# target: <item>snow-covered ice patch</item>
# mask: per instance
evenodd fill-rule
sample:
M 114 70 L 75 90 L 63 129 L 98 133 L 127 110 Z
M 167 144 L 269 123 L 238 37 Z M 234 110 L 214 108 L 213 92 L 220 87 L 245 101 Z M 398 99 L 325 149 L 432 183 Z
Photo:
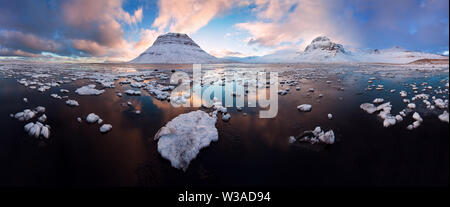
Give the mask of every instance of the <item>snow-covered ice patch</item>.
M 215 126 L 217 118 L 206 113 L 200 110 L 195 111 L 180 115 L 170 121 L 163 127 L 159 130 L 155 136 L 155 140 L 158 140 L 158 151 L 161 155 L 163 157 L 170 160 L 172 166 L 178 169 L 186 170 L 191 162 L 197 155 L 202 148 L 209 146 L 211 141 L 218 141 L 218 132 Z
M 67 105 L 72 106 L 79 106 L 79 103 L 77 101 L 73 100 L 67 100 L 66 103 Z
M 89 123 L 93 123 L 97 122 L 100 118 L 99 116 L 94 113 L 90 113 L 86 118 L 86 121 Z
M 311 111 L 312 107 L 311 105 L 307 104 L 302 104 L 298 106 L 297 105 L 297 109 L 303 112 L 307 112 Z
M 101 133 L 106 133 L 110 131 L 112 129 L 112 125 L 110 124 L 105 124 L 101 126 L 99 130 L 100 130 Z
M 103 93 L 104 93 L 105 90 L 99 90 L 94 88 L 97 87 L 93 84 L 89 84 L 91 85 L 84 86 L 80 88 L 78 88 L 75 92 L 80 95 L 99 95 Z

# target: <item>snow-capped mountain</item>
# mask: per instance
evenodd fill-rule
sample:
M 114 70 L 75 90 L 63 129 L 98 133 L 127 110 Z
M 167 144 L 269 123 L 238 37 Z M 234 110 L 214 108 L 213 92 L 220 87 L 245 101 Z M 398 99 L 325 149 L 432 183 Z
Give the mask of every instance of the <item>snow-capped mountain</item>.
M 336 54 L 340 53 L 345 54 L 347 53 L 342 45 L 332 42 L 328 37 L 324 36 L 320 36 L 316 38 L 305 48 L 304 52 L 307 53 L 315 53 L 319 52 L 324 53 L 330 53 L 330 55 Z
M 327 36 L 319 36 L 312 41 L 305 49 L 304 51 L 284 50 L 277 51 L 272 54 L 257 57 L 253 56 L 248 58 L 244 58 L 234 59 L 234 60 L 242 62 L 271 63 L 286 63 L 309 62 L 313 63 L 316 62 L 359 62 L 382 63 L 395 63 L 404 64 L 423 59 L 448 59 L 447 56 L 429 53 L 413 51 L 409 51 L 400 47 L 396 46 L 392 48 L 379 50 L 380 49 L 370 50 L 346 50 L 343 45 L 332 42 Z
M 166 33 L 168 34 L 161 35 L 157 38 L 151 47 L 150 47 L 144 52 L 130 62 L 131 63 L 164 63 L 171 64 L 194 63 L 210 63 L 223 62 L 223 61 L 207 53 L 198 46 L 189 36 L 185 34 L 175 33 Z
M 405 49 L 398 46 L 394 46 L 394 47 L 386 49 L 382 49 L 380 50 L 376 49 L 371 51 L 359 51 L 351 54 L 360 62 L 369 62 L 390 63 L 409 63 L 417 60 L 426 59 L 448 59 L 448 57 L 442 55 L 422 52 L 414 51 L 409 51 Z

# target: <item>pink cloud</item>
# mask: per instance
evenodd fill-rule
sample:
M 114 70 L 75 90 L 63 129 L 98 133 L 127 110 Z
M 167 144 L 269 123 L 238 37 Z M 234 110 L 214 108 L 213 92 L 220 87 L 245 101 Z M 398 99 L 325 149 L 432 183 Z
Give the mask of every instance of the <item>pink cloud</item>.
M 230 9 L 237 0 L 161 0 L 158 2 L 159 10 L 159 16 L 155 20 L 152 26 L 158 28 L 159 31 L 163 31 L 168 28 L 172 32 L 177 32 L 190 34 L 195 32 L 202 27 L 208 24 L 209 21 L 226 10 Z
M 256 0 L 255 3 L 257 6 L 254 11 L 260 20 L 249 22 L 239 23 L 235 25 L 239 29 L 247 31 L 251 36 L 248 44 L 257 44 L 269 47 L 277 47 L 282 43 L 289 43 L 294 44 L 302 39 L 303 42 L 299 48 L 303 48 L 312 41 L 311 40 L 320 35 L 325 35 L 329 37 L 333 40 L 345 44 L 357 44 L 357 38 L 352 28 L 353 23 L 351 19 L 346 19 L 344 15 L 343 19 L 336 20 L 331 11 L 333 8 L 333 3 L 329 1 L 319 0 L 294 0 L 281 3 L 275 0 Z M 291 12 L 288 11 L 292 8 L 296 8 Z

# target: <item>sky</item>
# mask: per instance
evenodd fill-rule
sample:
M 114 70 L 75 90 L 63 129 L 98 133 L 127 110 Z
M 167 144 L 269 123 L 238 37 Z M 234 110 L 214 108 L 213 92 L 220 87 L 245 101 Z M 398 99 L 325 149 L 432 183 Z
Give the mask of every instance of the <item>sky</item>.
M 443 54 L 448 54 L 449 46 L 449 0 L 443 0 L 146 0 L 0 0 L 0 59 L 26 59 L 44 61 L 104 62 L 113 61 L 129 61 L 150 47 L 157 36 L 169 32 L 186 33 L 204 50 L 217 57 L 234 56 L 238 57 L 267 55 L 282 50 L 302 51 L 316 36 L 324 35 L 350 49 L 382 49 L 399 46 L 409 50 Z

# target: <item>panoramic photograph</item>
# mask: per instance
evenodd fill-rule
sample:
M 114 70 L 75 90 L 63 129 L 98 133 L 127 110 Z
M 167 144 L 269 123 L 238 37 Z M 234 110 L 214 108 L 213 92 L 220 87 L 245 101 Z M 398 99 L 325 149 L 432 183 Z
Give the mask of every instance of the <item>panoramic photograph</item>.
M 233 202 L 270 206 L 280 190 L 292 190 L 346 187 L 385 188 L 449 187 L 449 0 L 139 0 L 0 0 L 0 184 L 0 188 L 132 188 L 168 194 L 172 202 L 187 206 L 202 206 Z

